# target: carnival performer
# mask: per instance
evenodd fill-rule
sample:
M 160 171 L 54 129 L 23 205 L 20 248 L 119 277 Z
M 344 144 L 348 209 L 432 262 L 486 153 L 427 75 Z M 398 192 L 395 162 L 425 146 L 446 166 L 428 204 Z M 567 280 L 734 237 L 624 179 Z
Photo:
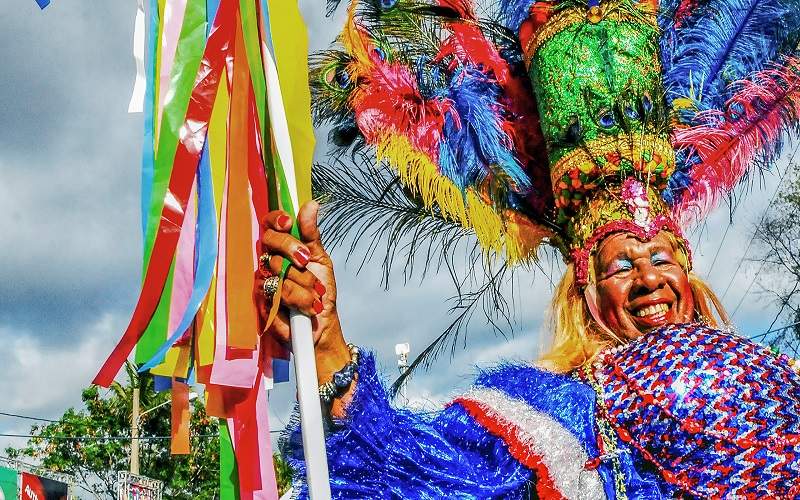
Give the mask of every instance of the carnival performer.
M 784 130 L 797 126 L 800 66 L 792 56 L 797 45 L 800 9 L 790 1 L 666 3 L 622 1 L 502 1 L 502 26 L 479 20 L 467 2 L 445 0 L 434 5 L 406 2 L 352 3 L 339 50 L 319 59 L 317 88 L 318 119 L 334 123 L 334 137 L 356 137 L 394 170 L 409 192 L 436 216 L 471 227 L 487 253 L 524 266 L 543 242 L 559 248 L 568 264 L 550 307 L 553 342 L 548 354 L 528 364 L 505 364 L 479 374 L 473 388 L 435 414 L 417 414 L 391 405 L 369 352 L 347 344 L 338 319 L 333 264 L 321 241 L 315 201 L 303 207 L 298 215 L 299 240 L 289 234 L 293 221 L 281 211 L 270 212 L 263 226 L 263 268 L 254 289 L 269 334 L 288 343 L 288 307 L 313 316 L 321 400 L 332 416 L 327 442 L 332 489 L 336 498 L 547 498 L 796 497 L 800 492 L 800 382 L 791 360 L 728 331 L 728 318 L 715 295 L 692 270 L 691 252 L 681 228 L 702 218 L 720 197 L 732 190 L 753 164 L 775 159 Z M 288 437 L 287 448 L 302 479 L 302 449 L 296 427 Z M 282 260 L 292 263 L 281 280 Z

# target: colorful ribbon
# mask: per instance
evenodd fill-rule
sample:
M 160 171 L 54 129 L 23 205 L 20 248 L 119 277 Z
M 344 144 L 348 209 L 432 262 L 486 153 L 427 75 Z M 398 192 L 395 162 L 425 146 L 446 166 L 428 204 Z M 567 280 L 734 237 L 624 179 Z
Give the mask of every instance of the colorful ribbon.
M 172 453 L 189 453 L 189 385 L 196 379 L 206 385 L 206 413 L 220 418 L 220 490 L 222 499 L 277 498 L 269 431 L 267 390 L 275 380 L 288 380 L 288 352 L 271 337 L 262 335 L 252 291 L 260 252 L 260 222 L 270 209 L 281 208 L 293 213 L 310 194 L 310 166 L 313 147 L 306 65 L 297 63 L 306 57 L 305 29 L 294 1 L 250 0 L 139 0 L 134 41 L 138 75 L 130 108 L 144 108 L 144 145 L 142 159 L 142 226 L 144 258 L 142 290 L 125 333 L 95 378 L 95 383 L 108 387 L 135 346 L 137 364 L 154 376 L 157 390 L 172 390 Z

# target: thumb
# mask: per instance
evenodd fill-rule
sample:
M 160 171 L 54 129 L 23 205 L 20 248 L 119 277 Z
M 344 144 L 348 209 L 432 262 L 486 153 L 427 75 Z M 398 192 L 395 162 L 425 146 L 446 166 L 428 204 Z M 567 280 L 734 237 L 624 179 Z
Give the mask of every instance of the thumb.
M 302 206 L 297 216 L 298 227 L 301 239 L 305 243 L 315 242 L 320 240 L 320 234 L 317 219 L 318 221 L 319 203 L 313 200 L 311 200 Z

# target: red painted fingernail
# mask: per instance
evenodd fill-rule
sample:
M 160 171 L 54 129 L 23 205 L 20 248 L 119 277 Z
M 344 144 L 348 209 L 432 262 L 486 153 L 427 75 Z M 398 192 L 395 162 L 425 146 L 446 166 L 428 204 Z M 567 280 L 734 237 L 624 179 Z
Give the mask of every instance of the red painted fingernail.
M 326 290 L 326 289 L 322 283 L 318 281 L 314 284 L 314 288 L 317 293 L 321 296 L 325 294 Z
M 279 227 L 284 227 L 291 222 L 291 220 L 288 216 L 284 215 L 280 215 L 276 220 L 276 225 Z
M 317 299 L 316 298 L 312 306 L 315 313 L 315 314 L 319 314 L 321 313 L 323 309 L 323 305 L 321 301 Z
M 304 248 L 300 248 L 294 252 L 293 256 L 298 263 L 302 266 L 305 266 L 308 262 L 310 258 L 309 252 Z

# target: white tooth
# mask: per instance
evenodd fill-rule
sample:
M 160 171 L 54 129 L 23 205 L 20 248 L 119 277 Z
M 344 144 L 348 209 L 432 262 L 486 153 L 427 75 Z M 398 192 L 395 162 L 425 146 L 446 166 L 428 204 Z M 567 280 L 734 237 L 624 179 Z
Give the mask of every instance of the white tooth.
M 666 304 L 663 303 L 655 305 L 649 306 L 640 309 L 635 312 L 636 317 L 642 317 L 656 314 L 661 313 L 666 313 L 669 308 Z

